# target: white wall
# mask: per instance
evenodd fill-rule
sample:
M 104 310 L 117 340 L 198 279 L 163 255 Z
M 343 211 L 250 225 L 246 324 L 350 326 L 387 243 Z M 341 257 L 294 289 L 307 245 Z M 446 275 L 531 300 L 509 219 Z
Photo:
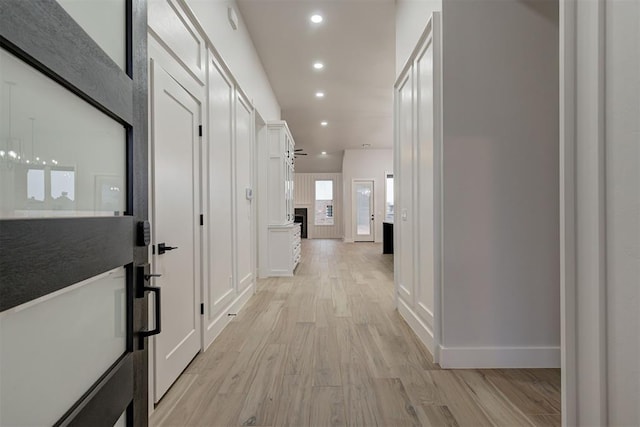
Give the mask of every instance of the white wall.
M 294 208 L 307 208 L 308 234 L 308 238 L 343 238 L 343 194 L 342 190 L 343 186 L 343 174 L 339 173 L 294 173 Z M 314 220 L 315 194 L 315 180 L 328 180 L 330 179 L 334 181 L 334 225 L 330 226 L 326 225 L 316 226 Z
M 238 83 L 248 95 L 265 121 L 277 120 L 281 118 L 279 105 L 257 53 L 236 4 L 235 0 L 182 0 L 191 10 L 213 46 L 223 59 Z M 238 15 L 239 21 L 237 30 L 233 30 L 227 18 L 229 5 L 233 7 Z
M 477 366 L 560 366 L 560 309 L 558 125 L 558 5 L 556 1 L 483 0 L 443 2 L 443 271 L 441 364 L 448 367 Z
M 442 10 L 442 0 L 396 0 L 396 75 L 398 75 L 411 53 L 418 40 L 425 28 L 427 22 L 432 12 Z
M 375 214 L 374 229 L 375 242 L 382 242 L 382 225 L 385 215 L 385 173 L 393 173 L 393 149 L 348 149 L 344 152 L 342 172 L 344 182 L 343 187 L 344 197 L 343 201 L 344 223 L 344 241 L 349 242 L 354 242 L 353 229 L 353 215 L 352 206 L 353 200 L 352 187 L 354 179 L 374 179 L 374 210 Z

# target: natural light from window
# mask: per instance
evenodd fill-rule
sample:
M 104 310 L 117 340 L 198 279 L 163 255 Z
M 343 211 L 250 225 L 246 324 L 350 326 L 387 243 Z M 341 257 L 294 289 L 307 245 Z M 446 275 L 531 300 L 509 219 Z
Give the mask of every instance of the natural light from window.
M 334 225 L 333 204 L 333 180 L 315 180 L 315 225 Z
M 385 220 L 389 221 L 393 221 L 394 217 L 394 181 L 393 174 L 387 173 L 386 175 L 385 190 L 386 194 L 385 209 Z

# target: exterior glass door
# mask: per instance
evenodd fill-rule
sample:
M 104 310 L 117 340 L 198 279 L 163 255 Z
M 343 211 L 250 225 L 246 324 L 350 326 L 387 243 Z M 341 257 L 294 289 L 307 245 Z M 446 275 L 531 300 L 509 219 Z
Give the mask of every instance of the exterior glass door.
M 370 180 L 365 181 L 354 181 L 353 186 L 353 192 L 354 198 L 353 202 L 354 222 L 354 241 L 374 241 L 374 182 Z

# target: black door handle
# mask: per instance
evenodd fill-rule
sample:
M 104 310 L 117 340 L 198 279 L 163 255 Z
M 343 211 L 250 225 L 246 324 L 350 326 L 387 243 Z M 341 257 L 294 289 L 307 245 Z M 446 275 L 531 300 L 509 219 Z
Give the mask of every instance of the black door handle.
M 178 247 L 174 247 L 168 246 L 164 243 L 159 243 L 158 246 L 158 253 L 159 255 L 163 254 L 167 251 L 178 249 Z
M 159 334 L 161 331 L 161 288 L 156 287 L 144 286 L 143 290 L 155 293 L 155 328 L 152 330 L 143 330 L 139 332 L 142 337 L 147 337 Z

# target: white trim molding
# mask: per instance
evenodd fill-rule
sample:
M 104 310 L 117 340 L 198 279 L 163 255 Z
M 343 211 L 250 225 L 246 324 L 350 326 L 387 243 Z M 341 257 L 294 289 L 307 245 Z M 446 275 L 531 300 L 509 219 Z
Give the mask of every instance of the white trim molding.
M 418 337 L 420 340 L 427 348 L 432 355 L 435 355 L 434 334 L 425 321 L 416 314 L 402 298 L 398 298 L 398 311 L 402 317 L 407 323 L 412 330 Z M 433 317 L 430 322 L 433 324 Z M 438 362 L 434 360 L 434 364 Z
M 561 91 L 560 99 L 561 205 L 561 233 L 562 355 L 562 412 L 564 425 L 576 425 L 585 418 L 598 425 L 606 425 L 606 386 L 601 380 L 607 368 L 602 357 L 604 346 L 602 342 L 606 301 L 601 297 L 604 287 L 602 272 L 603 253 L 602 240 L 604 229 L 602 214 L 604 194 L 601 184 L 604 177 L 602 148 L 604 123 L 602 119 L 604 52 L 602 41 L 603 36 L 604 0 L 589 1 L 563 0 L 560 7 Z M 589 383 L 588 392 L 584 386 Z
M 441 346 L 439 350 L 440 352 L 440 366 L 447 369 L 460 368 L 549 368 L 560 367 L 560 347 L 447 347 Z

